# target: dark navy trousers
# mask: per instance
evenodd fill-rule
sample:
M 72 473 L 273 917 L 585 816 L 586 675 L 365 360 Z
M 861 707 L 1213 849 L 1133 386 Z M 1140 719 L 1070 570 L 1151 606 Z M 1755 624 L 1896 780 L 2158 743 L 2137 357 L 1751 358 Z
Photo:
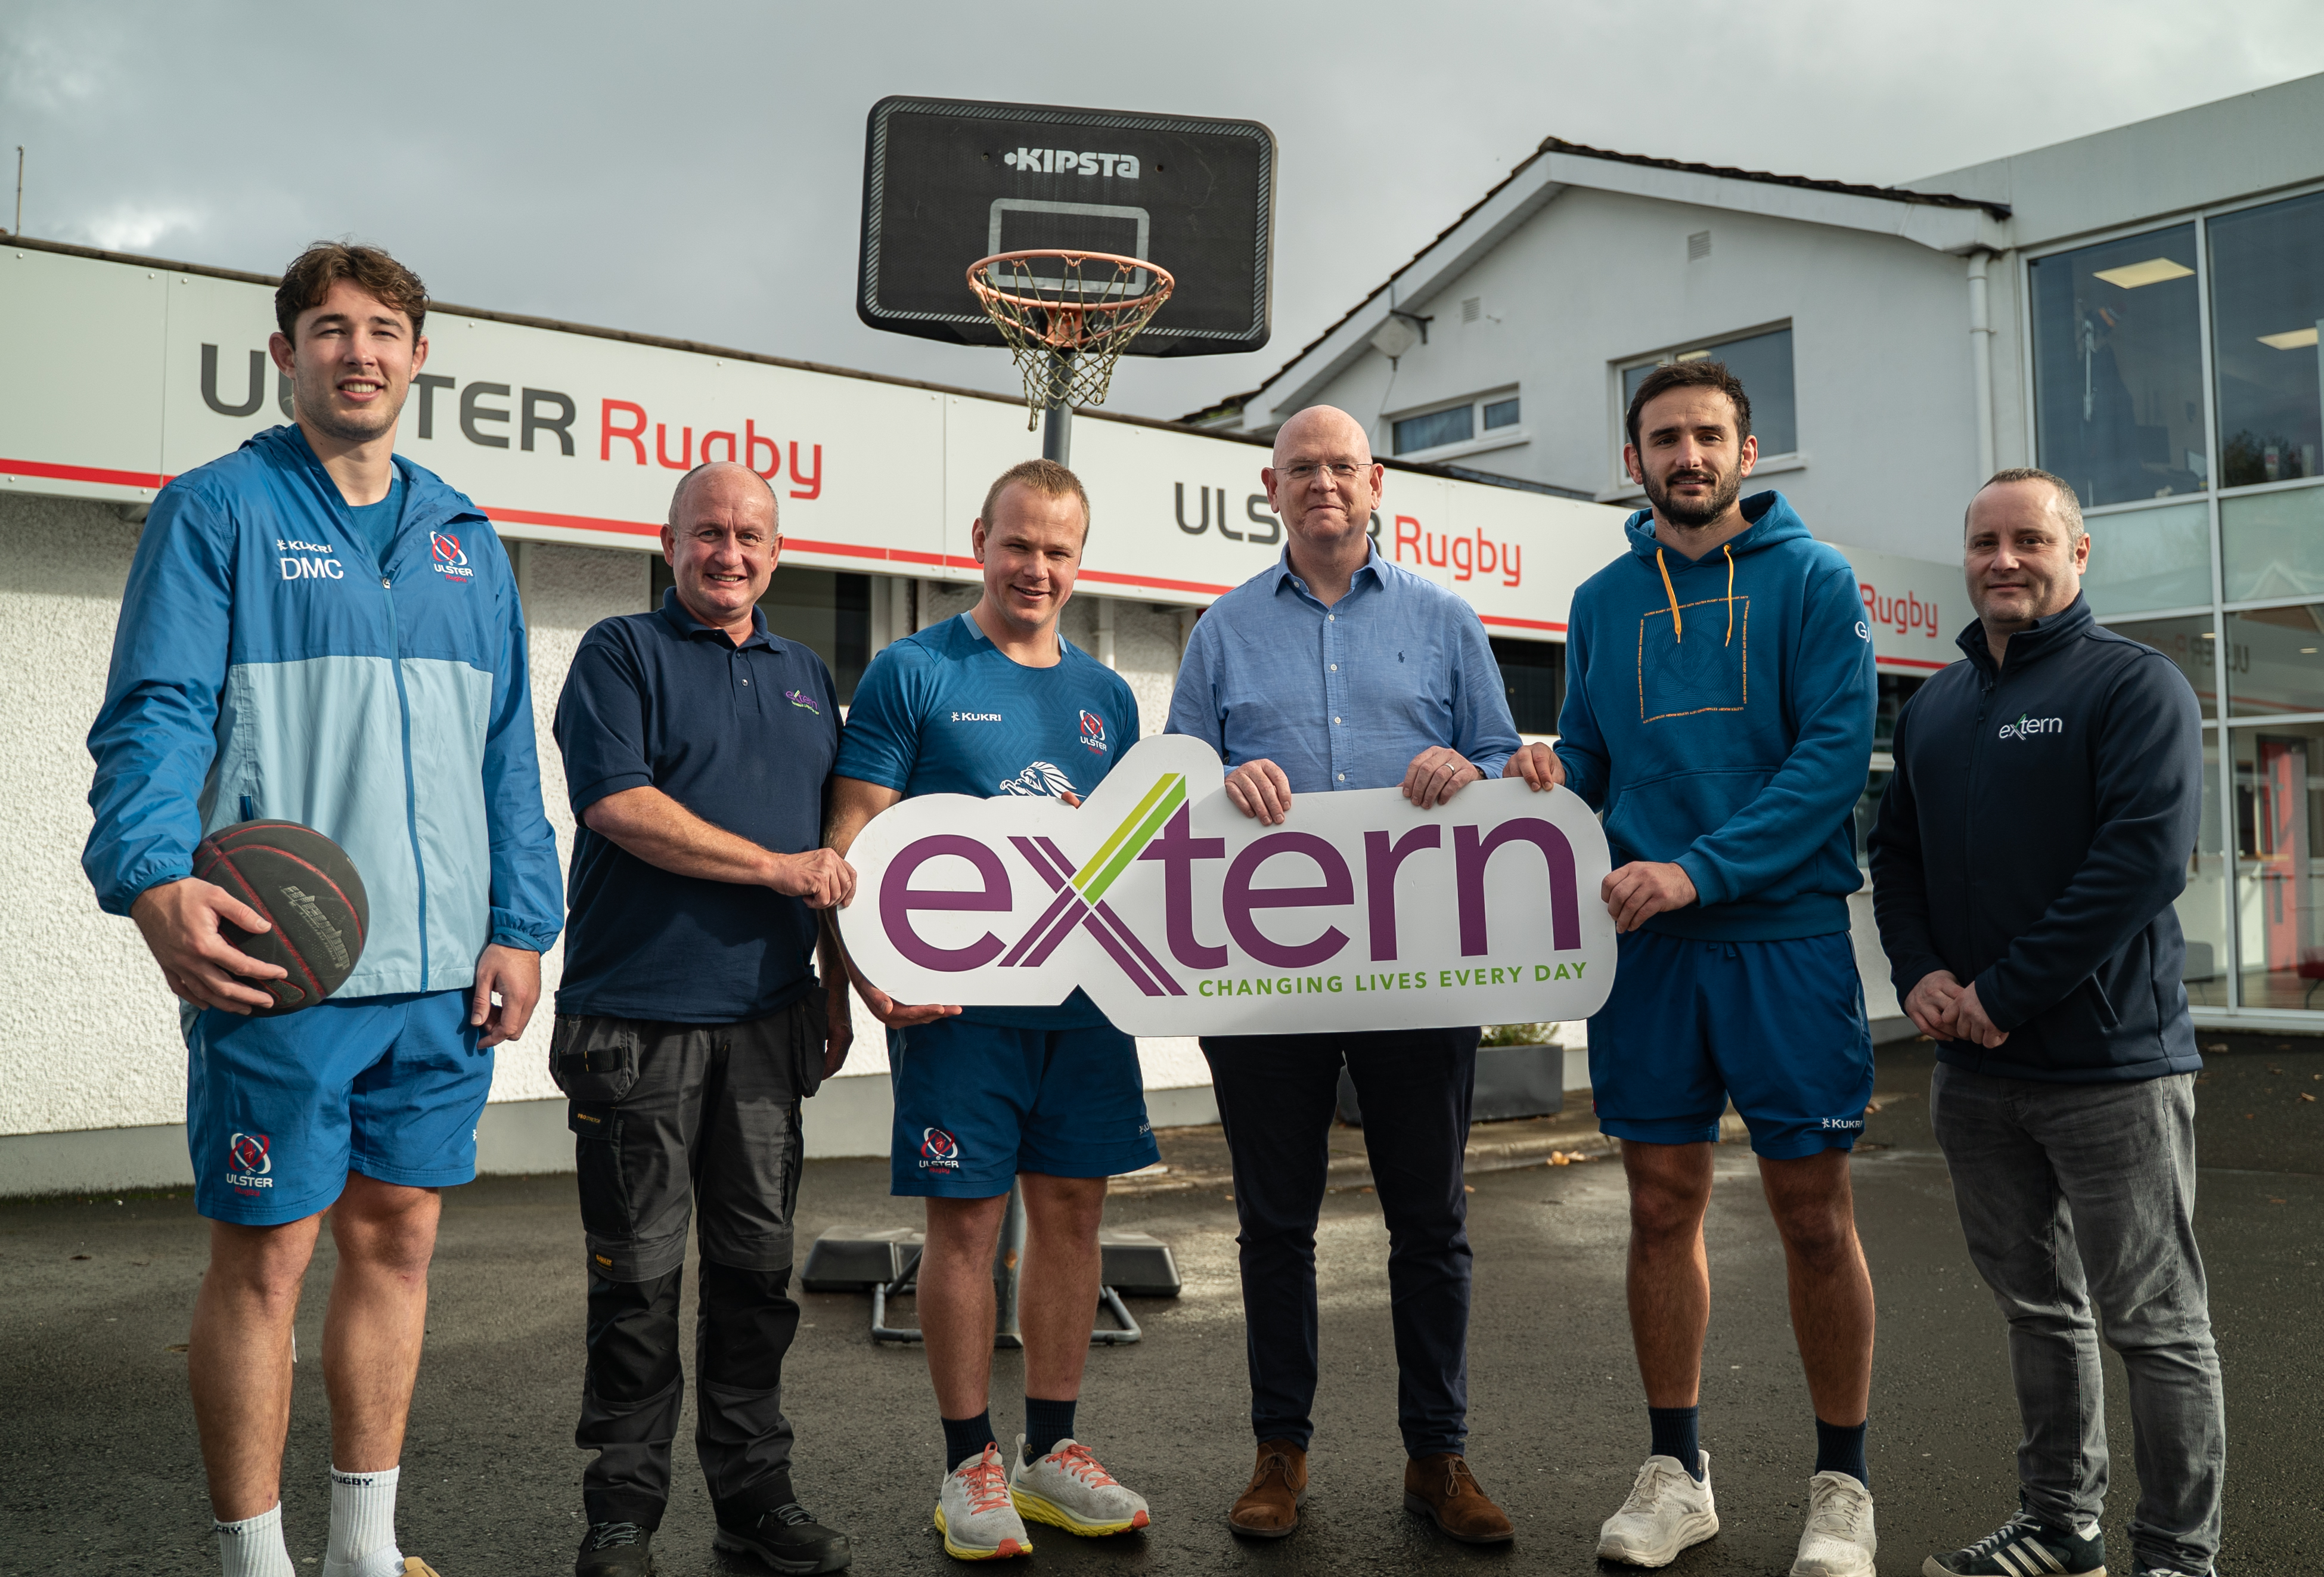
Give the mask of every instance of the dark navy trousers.
M 1255 1438 L 1309 1443 L 1319 1361 L 1314 1233 L 1326 1185 L 1329 1138 L 1343 1062 L 1357 1090 L 1373 1179 L 1390 1236 L 1388 1267 L 1394 1339 L 1399 1370 L 1398 1423 L 1409 1456 L 1465 1450 L 1466 1352 L 1472 1257 L 1465 1228 L 1463 1153 L 1470 1124 L 1479 1028 L 1203 1038 L 1232 1163 Z

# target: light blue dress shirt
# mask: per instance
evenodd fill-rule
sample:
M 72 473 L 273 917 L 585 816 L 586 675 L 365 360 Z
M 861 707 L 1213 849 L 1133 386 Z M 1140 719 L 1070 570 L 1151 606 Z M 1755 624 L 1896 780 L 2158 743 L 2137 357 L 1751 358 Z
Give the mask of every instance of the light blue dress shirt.
M 1374 548 L 1342 600 L 1328 609 L 1291 568 L 1287 549 L 1277 564 L 1218 599 L 1196 623 L 1176 681 L 1167 732 L 1200 737 L 1219 752 L 1229 770 L 1250 760 L 1270 759 L 1283 770 L 1295 794 L 1398 786 L 1414 757 L 1434 746 L 1450 746 L 1492 778 L 1520 745 L 1489 641 L 1474 610 L 1457 595 L 1383 559 Z

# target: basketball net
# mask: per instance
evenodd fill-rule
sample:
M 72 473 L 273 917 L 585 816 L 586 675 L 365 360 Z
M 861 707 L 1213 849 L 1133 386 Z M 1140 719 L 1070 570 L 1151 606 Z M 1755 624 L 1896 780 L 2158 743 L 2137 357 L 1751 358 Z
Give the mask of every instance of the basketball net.
M 968 269 L 968 283 L 1000 332 L 1024 379 L 1031 430 L 1045 409 L 1102 404 L 1115 364 L 1130 342 L 1167 302 L 1176 284 L 1170 272 L 1148 262 L 1113 254 L 1042 249 L 1000 254 L 980 260 Z

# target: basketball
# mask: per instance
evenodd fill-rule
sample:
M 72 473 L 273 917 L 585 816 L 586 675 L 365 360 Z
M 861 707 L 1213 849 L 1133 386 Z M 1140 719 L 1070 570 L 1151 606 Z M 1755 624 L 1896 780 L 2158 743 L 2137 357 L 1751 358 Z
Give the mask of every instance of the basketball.
M 195 853 L 193 876 L 220 887 L 265 917 L 273 929 L 254 936 L 222 920 L 221 935 L 252 958 L 282 966 L 289 973 L 281 979 L 252 982 L 274 997 L 273 1007 L 254 1010 L 254 1016 L 272 1017 L 295 1012 L 324 1000 L 347 980 L 362 953 L 369 922 L 365 890 L 353 862 L 336 843 L 309 826 L 287 821 L 253 820 L 228 826 L 204 839 Z

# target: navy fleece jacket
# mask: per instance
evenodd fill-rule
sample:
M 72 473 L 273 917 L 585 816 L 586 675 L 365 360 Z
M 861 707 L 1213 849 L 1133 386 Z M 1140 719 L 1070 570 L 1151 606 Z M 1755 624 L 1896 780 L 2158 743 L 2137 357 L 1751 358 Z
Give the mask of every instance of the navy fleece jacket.
M 2009 1038 L 1992 1051 L 1965 1040 L 1940 1044 L 1939 1060 L 1998 1076 L 2071 1083 L 2135 1081 L 2200 1067 L 2182 978 L 2185 945 L 2175 908 L 2200 833 L 2205 770 L 2199 704 L 2184 676 L 2163 653 L 2101 627 L 2082 598 L 2008 640 L 2006 663 L 1996 666 L 1980 624 L 1970 623 L 1958 641 L 1969 659 L 1937 674 L 1904 707 L 1895 737 L 1895 767 L 1870 844 L 1876 914 L 1900 999 L 1938 969 L 1975 985 L 1982 1007 Z
M 1649 918 L 1648 930 L 1712 940 L 1771 940 L 1827 935 L 1849 929 L 1848 896 L 1862 885 L 1853 850 L 1853 809 L 1868 781 L 1876 701 L 1874 658 L 1854 570 L 1837 549 L 1814 540 L 1781 493 L 1769 491 L 1743 500 L 1748 529 L 1696 561 L 1655 540 L 1651 511 L 1637 512 L 1626 525 L 1630 551 L 1577 590 L 1569 617 L 1566 693 L 1557 748 L 1572 788 L 1600 813 L 1616 867 L 1637 860 L 1679 863 L 1695 884 L 1698 904 Z

